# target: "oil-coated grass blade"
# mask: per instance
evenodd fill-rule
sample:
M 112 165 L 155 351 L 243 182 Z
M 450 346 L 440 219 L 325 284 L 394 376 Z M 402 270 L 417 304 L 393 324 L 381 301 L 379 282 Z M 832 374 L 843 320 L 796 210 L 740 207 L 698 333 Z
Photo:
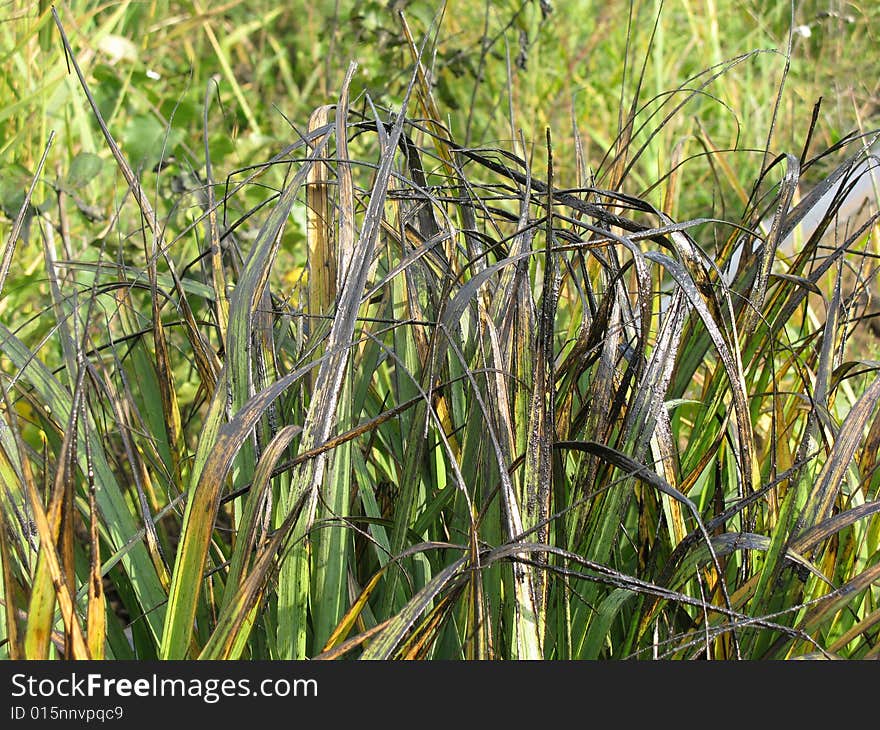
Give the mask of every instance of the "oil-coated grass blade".
M 318 360 L 283 377 L 249 400 L 229 422 L 219 427 L 201 470 L 197 482 L 189 495 L 184 520 L 184 533 L 177 553 L 165 622 L 161 652 L 162 659 L 184 658 L 189 650 L 196 610 L 207 558 L 209 545 L 224 482 L 243 443 L 271 403 L 289 387 L 323 360 Z
M 832 506 L 837 498 L 847 471 L 851 465 L 857 449 L 864 435 L 864 430 L 880 396 L 880 378 L 876 378 L 867 388 L 852 408 L 842 424 L 830 453 L 810 493 L 803 511 L 803 526 L 807 529 L 816 525 L 830 516 Z
M 100 444 L 94 424 L 90 423 L 84 428 L 85 434 L 77 430 L 78 438 L 91 440 L 92 468 L 96 479 L 103 487 L 96 492 L 105 538 L 117 549 L 126 543 L 137 531 L 137 527 Z M 41 402 L 49 404 L 51 416 L 59 422 L 68 423 L 73 407 L 72 397 L 38 358 L 0 322 L 0 348 L 19 370 L 20 375 L 39 395 Z M 157 639 L 161 635 L 162 607 L 167 597 L 143 544 L 135 544 L 120 557 L 127 573 L 138 578 L 139 584 L 138 602 L 150 630 Z M 88 467 L 85 461 L 85 447 L 81 440 L 76 452 L 79 460 L 78 467 L 82 473 L 87 473 Z
M 361 656 L 362 660 L 385 660 L 390 659 L 407 632 L 419 617 L 431 604 L 435 598 L 466 565 L 467 557 L 462 556 L 448 565 L 434 576 L 389 622 L 387 626 L 372 640 Z
M 336 417 L 339 396 L 349 356 L 348 348 L 353 336 L 357 314 L 371 264 L 379 230 L 394 159 L 405 117 L 405 105 L 384 145 L 358 240 L 355 244 L 343 287 L 339 293 L 336 311 L 327 340 L 328 355 L 321 364 L 316 377 L 299 447 L 303 450 L 314 448 L 328 439 Z M 304 625 L 306 596 L 300 591 L 306 578 L 301 555 L 297 561 L 282 565 L 279 577 L 279 622 L 301 632 Z M 303 528 L 306 532 L 311 526 L 317 501 L 317 490 L 324 473 L 325 457 L 322 453 L 315 459 L 301 464 L 293 473 L 290 492 L 280 506 L 284 515 L 304 494 L 308 497 Z M 301 639 L 294 643 L 287 640 L 282 656 L 293 658 L 303 651 Z M 293 535 L 296 541 L 301 535 Z

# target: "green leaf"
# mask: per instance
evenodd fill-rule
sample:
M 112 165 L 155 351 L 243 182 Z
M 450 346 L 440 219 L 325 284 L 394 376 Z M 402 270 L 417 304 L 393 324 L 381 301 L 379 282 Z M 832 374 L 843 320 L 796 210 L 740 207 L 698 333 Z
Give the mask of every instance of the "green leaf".
M 71 163 L 65 182 L 68 187 L 73 191 L 88 184 L 98 176 L 102 170 L 104 165 L 104 160 L 96 154 L 87 152 L 82 152 L 77 154 Z
M 169 134 L 166 142 L 166 127 L 152 115 L 142 114 L 132 118 L 121 134 L 121 146 L 129 162 L 134 170 L 151 168 L 159 160 L 163 153 L 167 156 L 174 147 L 179 136 L 179 132 L 172 130 Z

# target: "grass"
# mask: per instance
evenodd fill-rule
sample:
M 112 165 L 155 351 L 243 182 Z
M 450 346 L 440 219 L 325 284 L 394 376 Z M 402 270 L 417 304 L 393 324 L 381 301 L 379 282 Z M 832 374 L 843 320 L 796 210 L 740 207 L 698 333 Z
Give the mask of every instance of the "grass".
M 832 120 L 866 104 L 855 85 L 848 101 L 814 106 L 832 63 L 871 43 L 863 22 L 806 16 L 813 34 L 788 37 L 790 14 L 741 6 L 632 4 L 625 29 L 609 32 L 619 15 L 586 12 L 580 25 L 553 20 L 583 10 L 564 2 L 545 18 L 539 4 L 448 6 L 437 32 L 434 9 L 415 2 L 398 16 L 377 3 L 255 13 L 234 2 L 218 10 L 156 1 L 35 14 L 24 12 L 1 31 L 16 39 L 2 64 L 15 99 L 0 122 L 6 125 L 0 340 L 4 400 L 0 433 L 3 518 L 2 649 L 7 658 L 389 658 L 520 659 L 876 657 L 877 643 L 879 383 L 865 308 L 873 271 L 873 219 L 835 235 L 834 206 L 800 251 L 776 250 L 800 217 L 798 184 L 821 176 L 831 160 L 860 159 L 857 143 L 817 155 L 845 135 Z M 144 25 L 152 29 L 134 55 L 111 61 L 107 54 Z M 351 64 L 340 27 L 353 27 L 365 61 Z M 747 252 L 733 273 L 728 266 L 737 249 Z M 73 72 L 65 73 L 62 27 Z M 284 116 L 267 102 L 285 98 Z

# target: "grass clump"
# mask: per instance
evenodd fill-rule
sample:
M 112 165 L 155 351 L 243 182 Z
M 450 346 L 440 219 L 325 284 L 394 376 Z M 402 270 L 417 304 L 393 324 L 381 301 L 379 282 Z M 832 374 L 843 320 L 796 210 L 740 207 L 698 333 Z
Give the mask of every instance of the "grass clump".
M 639 104 L 643 72 L 598 175 L 587 176 L 577 135 L 563 154 L 549 131 L 532 147 L 522 133 L 506 145 L 479 145 L 444 121 L 427 54 L 401 16 L 401 48 L 409 57 L 409 76 L 393 109 L 357 86 L 357 64 L 347 68 L 336 103 L 311 110 L 297 134 L 266 161 L 218 177 L 206 129 L 197 173 L 161 207 L 146 185 L 147 175 L 116 144 L 113 126 L 84 73 L 80 78 L 94 128 L 111 155 L 83 158 L 41 207 L 25 195 L 18 217 L 40 249 L 38 283 L 47 298 L 34 319 L 7 304 L 0 330 L 4 403 L 0 425 L 4 652 L 12 658 L 409 658 L 502 659 L 875 657 L 876 653 L 878 379 L 874 360 L 849 354 L 862 318 L 871 261 L 863 255 L 875 218 L 835 235 L 837 199 L 794 253 L 779 249 L 816 205 L 815 197 L 796 207 L 797 184 L 822 157 L 801 155 L 743 154 L 762 163 L 755 178 L 736 178 L 731 153 L 707 149 L 725 180 L 706 194 L 702 178 L 675 164 L 652 183 L 637 166 L 648 145 L 674 128 L 681 108 Z M 92 245 L 82 254 L 65 222 L 79 205 L 75 191 L 112 162 L 126 191 L 110 225 L 86 226 Z M 682 85 L 675 98 L 702 99 L 727 70 L 753 58 L 741 55 Z M 680 218 L 665 204 L 678 197 L 739 201 Z M 21 250 L 19 226 L 5 240 L 2 287 Z

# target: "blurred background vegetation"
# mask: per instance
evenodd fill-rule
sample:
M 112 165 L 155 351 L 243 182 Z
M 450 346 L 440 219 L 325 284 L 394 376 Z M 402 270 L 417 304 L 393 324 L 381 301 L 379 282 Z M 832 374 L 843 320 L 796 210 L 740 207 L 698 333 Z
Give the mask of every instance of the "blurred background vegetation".
M 222 174 L 266 158 L 302 131 L 303 122 L 317 105 L 333 103 L 349 60 L 359 62 L 354 90 L 368 91 L 374 103 L 398 106 L 410 77 L 411 59 L 397 14 L 403 11 L 419 40 L 430 35 L 424 58 L 450 135 L 464 145 L 513 145 L 522 131 L 531 154 L 541 155 L 545 127 L 553 130 L 559 174 L 570 180 L 604 182 L 625 113 L 637 108 L 634 147 L 646 146 L 631 172 L 627 193 L 643 194 L 676 164 L 686 161 L 690 193 L 672 195 L 666 213 L 681 218 L 706 209 L 713 192 L 723 205 L 731 181 L 705 151 L 751 149 L 755 155 L 736 155 L 737 179 L 754 179 L 761 168 L 771 128 L 770 151 L 802 153 L 815 103 L 823 99 L 810 151 L 823 150 L 853 131 L 870 129 L 877 111 L 878 81 L 873 71 L 879 10 L 870 3 L 811 0 L 803 2 L 634 2 L 450 0 L 446 3 L 366 0 L 277 4 L 270 2 L 149 2 L 72 2 L 57 5 L 105 119 L 129 160 L 158 195 L 203 167 L 205 119 L 212 162 Z M 73 171 L 93 170 L 109 157 L 76 79 L 68 70 L 47 2 L 9 2 L 3 4 L 0 126 L 3 212 L 13 218 L 51 129 L 58 135 L 46 169 L 64 177 L 80 152 L 100 156 Z M 89 211 L 107 216 L 113 207 L 104 178 L 94 173 L 80 192 Z M 160 159 L 173 158 L 175 176 L 150 177 Z M 662 201 L 662 188 L 655 188 L 653 203 Z M 38 204 L 48 193 L 45 187 L 35 193 Z

